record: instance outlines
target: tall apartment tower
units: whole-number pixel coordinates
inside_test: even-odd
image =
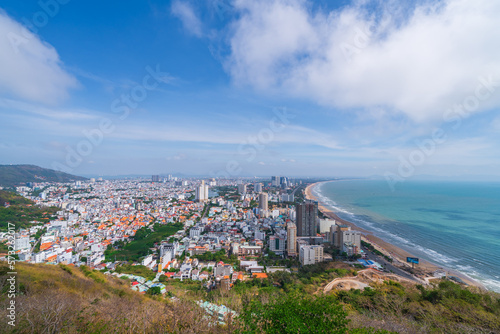
[[[318,208],[318,202],[309,200],[306,200],[305,202],[296,205],[296,218],[297,232],[297,236],[316,236],[317,232]]]
[[[208,192],[209,188],[209,186],[207,185],[205,185],[205,181],[203,179],[201,182],[201,185],[197,187],[196,188],[195,200],[199,202],[203,202],[208,200],[209,198]]]
[[[152,182],[159,182],[160,180],[160,176],[158,175],[152,175]]]
[[[297,244],[296,240],[297,234],[297,229],[296,225],[292,223],[288,223],[287,226],[287,252],[288,256],[293,257],[297,256]]]
[[[348,231],[350,231],[350,227],[346,225],[336,225],[336,229],[334,242],[334,246],[340,249],[342,249],[344,241],[343,238],[343,232]]]
[[[254,186],[254,190],[257,194],[258,193],[262,192],[262,185],[263,187],[262,183],[255,183]]]
[[[238,193],[241,195],[245,195],[247,191],[246,184],[239,184],[238,187]]]
[[[268,194],[266,193],[260,193],[259,196],[259,209],[262,210],[268,210]]]

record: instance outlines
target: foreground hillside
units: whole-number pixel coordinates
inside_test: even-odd
[[[86,180],[86,178],[65,173],[50,169],[48,169],[33,165],[0,165],[0,186],[6,187],[10,187],[22,185],[27,182],[60,182],[64,183],[73,181]]]
[[[18,294],[15,299],[16,305],[16,327],[9,326],[4,319],[0,324],[0,332],[5,333],[390,333],[500,333],[500,295],[492,293],[472,292],[446,280],[430,289],[411,285],[405,286],[389,281],[364,290],[338,291],[327,295],[306,293],[302,287],[305,282],[283,273],[274,275],[258,284],[241,283],[228,292],[217,290],[206,293],[197,282],[172,280],[167,283],[168,297],[142,295],[129,289],[130,281],[114,278],[85,267],[77,268],[69,266],[37,265],[16,263]],[[239,317],[223,324],[208,315],[193,302],[202,299],[216,303],[233,301],[231,307],[238,312]],[[0,267],[0,317],[7,320],[8,287],[6,262],[1,262]]]
[[[160,333],[171,332],[175,329],[183,333],[210,333],[219,332],[216,327],[209,328],[208,324],[210,319],[202,316],[201,310],[191,303],[182,301],[170,303],[149,298],[129,289],[129,281],[112,278],[101,273],[86,269],[67,266],[39,265],[32,265],[20,263],[16,265],[19,293],[16,297],[16,327],[7,324],[8,286],[5,275],[9,271],[4,262],[0,262],[1,311],[0,333]]]

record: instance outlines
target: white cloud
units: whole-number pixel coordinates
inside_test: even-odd
[[[500,29],[500,2],[481,0],[472,2],[467,0],[449,0],[434,4],[429,2],[416,6],[409,14],[402,8],[380,6],[377,12],[369,12],[365,1],[329,13],[322,10],[313,11],[311,3],[304,0],[260,0],[252,1],[238,0],[234,4],[240,15],[233,24],[230,39],[231,53],[226,62],[226,67],[236,83],[251,86],[261,91],[282,93],[308,98],[320,104],[340,108],[371,108],[381,106],[392,114],[403,113],[415,121],[425,121],[442,118],[445,110],[473,95],[479,83],[478,77],[492,75],[500,80],[500,42],[498,36]],[[481,103],[474,112],[500,106],[500,94],[496,93]]]
[[[11,18],[4,12],[0,10],[0,95],[12,95],[19,98],[50,104],[60,101],[68,96],[68,89],[76,87],[77,83],[76,79],[64,70],[56,50],[37,36],[30,32],[19,23]]]
[[[171,8],[173,15],[177,16],[181,21],[185,29],[190,33],[200,38],[203,34],[201,21],[199,19],[196,15],[192,7],[189,3],[178,0],[173,2]]]
[[[94,119],[98,118],[95,112],[89,110],[79,109],[59,109],[49,108],[20,101],[13,100],[0,97],[0,109],[5,109],[9,111],[17,110],[43,116],[49,118],[60,120],[67,120],[79,121],[89,119]]]

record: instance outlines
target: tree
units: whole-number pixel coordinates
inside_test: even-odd
[[[160,295],[161,293],[161,288],[157,286],[153,287],[152,287],[148,289],[146,293],[149,295]]]
[[[253,300],[249,303],[243,303],[243,311],[240,318],[246,328],[242,333],[342,333],[346,333],[348,320],[346,318],[347,314],[342,307],[333,296],[315,296],[305,295],[294,292],[295,293],[286,294],[266,304],[256,299]]]

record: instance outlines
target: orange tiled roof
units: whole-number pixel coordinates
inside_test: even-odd
[[[254,273],[253,276],[253,278],[263,279],[268,277],[266,273]]]

